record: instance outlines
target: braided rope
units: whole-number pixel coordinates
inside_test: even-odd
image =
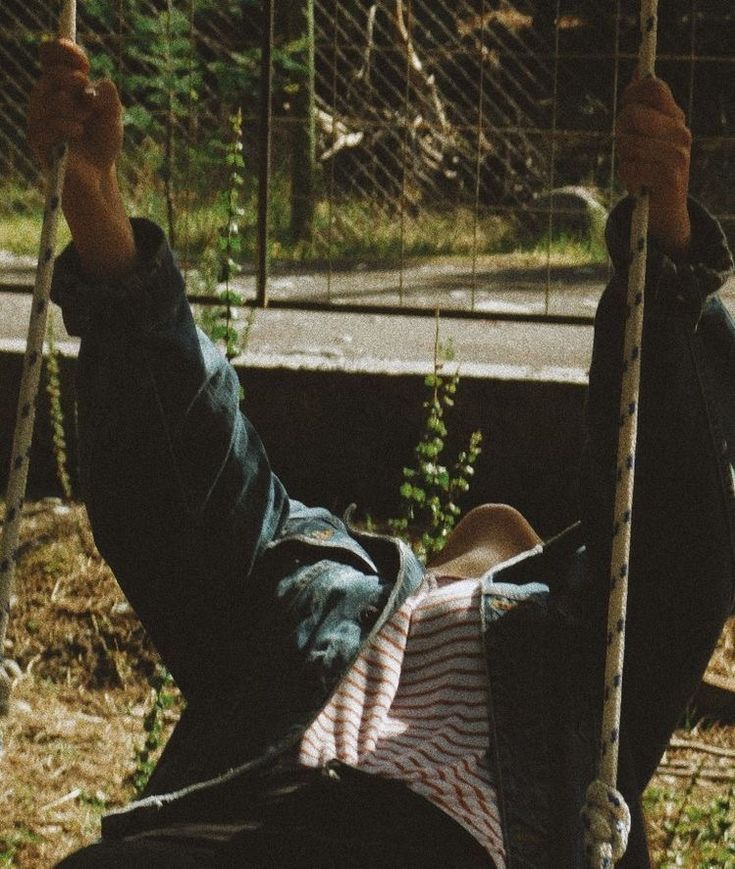
[[[60,208],[66,165],[67,146],[63,143],[54,155],[53,166],[49,177],[25,356],[22,374],[6,498],[6,510],[0,549],[0,716],[6,716],[9,709],[11,686],[20,671],[16,662],[6,659],[3,654],[10,611],[10,601],[16,558],[21,516],[25,496],[46,326]],[[76,0],[64,0],[59,22],[59,37],[76,40]]]
[[[630,825],[630,816],[622,797],[616,789],[620,725],[626,614],[632,519],[635,455],[638,421],[641,351],[643,325],[649,203],[648,192],[643,188],[636,197],[631,230],[627,317],[624,344],[623,375],[620,410],[613,534],[607,636],[607,651],[598,779],[592,782],[587,793],[587,803],[583,812],[588,859],[593,867],[609,867],[624,854]],[[657,0],[641,0],[641,41],[639,53],[640,78],[654,76],[657,35]]]

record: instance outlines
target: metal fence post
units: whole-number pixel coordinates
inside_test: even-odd
[[[268,305],[267,289],[269,270],[269,212],[271,156],[272,110],[272,81],[273,77],[272,52],[274,33],[274,11],[273,0],[263,0],[263,30],[261,48],[261,73],[259,135],[258,225],[257,230],[257,305],[264,308]]]
[[[297,90],[292,100],[294,125],[292,130],[291,209],[290,231],[294,241],[310,240],[312,235],[315,204],[315,85],[315,55],[314,0],[296,0],[288,7],[289,23],[289,39],[294,40],[302,39],[306,41],[303,55],[303,69],[298,73]]]

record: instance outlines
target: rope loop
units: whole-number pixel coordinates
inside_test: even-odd
[[[606,869],[622,858],[626,850],[631,826],[631,817],[629,809],[621,793],[598,778],[594,780],[587,789],[585,805],[581,813],[585,828],[585,842],[588,856],[592,866]]]

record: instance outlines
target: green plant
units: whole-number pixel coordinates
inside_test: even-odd
[[[173,678],[163,666],[158,665],[149,681],[152,693],[152,699],[150,707],[143,720],[143,727],[146,735],[143,745],[136,747],[134,757],[135,768],[132,774],[132,780],[136,796],[140,795],[146,786],[155,766],[158,756],[163,745],[164,727],[164,713],[173,706],[175,699]]]
[[[85,20],[92,33],[120,33],[118,52],[90,50],[93,77],[109,77],[117,83],[123,97],[128,140],[135,147],[135,162],[131,174],[142,180],[140,196],[146,200],[151,180],[164,196],[169,237],[174,248],[185,233],[193,197],[200,193],[206,196],[213,176],[218,175],[220,124],[226,122],[226,106],[257,104],[260,85],[260,35],[252,23],[260,18],[260,0],[162,0],[152,15],[150,3],[139,0],[126,0],[125,7],[117,0],[85,0]],[[276,86],[276,103],[286,100],[291,89],[304,77],[304,39],[285,39],[279,26],[272,52]]]
[[[649,786],[643,796],[643,806],[648,822],[652,858],[656,866],[666,869],[682,866],[705,869],[735,866],[735,785],[731,785],[723,792],[712,798],[710,788],[703,788],[696,774],[686,783],[676,786]]]
[[[553,265],[568,263],[574,265],[601,265],[607,263],[607,250],[604,238],[604,227],[598,230],[593,227],[588,236],[581,238],[561,233],[555,233],[551,238],[546,234],[536,241],[513,246],[518,253],[527,253],[542,261],[546,258]]]
[[[148,137],[162,144],[161,158],[157,169],[164,188],[167,210],[168,233],[172,246],[176,247],[176,207],[177,141],[180,130],[185,127],[193,104],[198,101],[201,82],[201,73],[195,60],[190,18],[186,13],[174,7],[172,0],[166,0],[166,7],[156,16],[136,11],[129,17],[135,34],[129,46],[129,54],[139,71],[125,76],[123,83],[124,90],[131,91],[137,95],[136,102],[126,110],[126,123],[138,137]]]
[[[67,463],[67,448],[64,417],[61,402],[61,382],[58,350],[56,346],[53,321],[49,319],[47,330],[48,353],[46,359],[46,391],[49,401],[49,412],[52,435],[52,443],[56,466],[57,478],[65,498],[71,500],[73,491]]]
[[[88,806],[92,811],[99,815],[103,814],[107,811],[108,805],[107,799],[102,791],[98,791],[93,794],[83,790],[79,793],[79,802],[84,805]]]
[[[227,188],[222,195],[221,200],[224,222],[218,233],[216,254],[203,258],[202,276],[205,290],[215,295],[222,304],[206,308],[200,316],[200,325],[213,341],[221,344],[226,356],[230,360],[244,352],[248,343],[255,316],[255,308],[248,307],[245,323],[242,328],[237,328],[238,309],[246,306],[243,297],[232,287],[232,282],[242,271],[240,263],[243,248],[241,230],[245,212],[240,200],[241,191],[245,183],[242,137],[242,112],[238,109],[230,118],[231,137],[229,142],[221,145],[229,172]],[[217,289],[219,283],[224,283],[223,289]]]
[[[735,866],[735,785],[731,785],[728,791],[715,797],[707,805],[692,805],[685,808],[672,831],[673,843],[667,852],[665,866],[695,865],[699,867],[724,866]],[[681,859],[682,854],[696,855],[696,864],[690,857],[685,865]]]
[[[221,265],[220,279],[224,281],[226,287],[218,294],[225,304],[223,321],[214,336],[224,342],[227,359],[233,359],[240,351],[240,337],[233,325],[233,305],[243,305],[243,298],[231,288],[231,280],[241,273],[240,259],[242,250],[240,231],[240,225],[245,212],[240,203],[240,192],[245,182],[242,136],[242,112],[239,108],[230,118],[231,140],[227,149],[226,161],[229,171],[229,184],[224,196],[226,222],[220,233],[219,246]]]
[[[467,448],[461,451],[451,469],[441,463],[448,431],[445,419],[446,410],[452,407],[459,380],[458,371],[448,376],[444,373],[444,365],[453,358],[454,353],[451,341],[443,345],[439,339],[439,315],[437,311],[434,346],[433,371],[424,381],[431,394],[423,404],[426,414],[420,439],[414,451],[416,462],[413,467],[404,467],[400,492],[404,507],[404,516],[389,522],[394,533],[410,537],[417,554],[423,559],[441,550],[461,511],[455,500],[468,491],[476,462],[481,452],[482,433],[478,430],[471,434]]]
[[[41,842],[41,836],[29,827],[16,827],[4,833],[0,837],[0,867],[10,867],[19,865],[15,859],[19,850],[24,845]]]

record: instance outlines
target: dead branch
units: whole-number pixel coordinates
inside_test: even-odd
[[[318,126],[325,139],[331,143],[320,155],[320,161],[325,162],[332,158],[340,151],[346,148],[353,148],[362,143],[365,136],[364,132],[359,130],[351,130],[343,121],[338,119],[331,113],[321,108],[317,108],[315,119]]]
[[[408,64],[409,72],[413,72],[413,78],[419,85],[418,89],[423,91],[430,106],[432,106],[442,132],[446,136],[451,135],[451,125],[448,120],[442,101],[437,88],[434,75],[426,73],[424,66],[415,48],[404,17],[403,0],[396,0],[394,20],[400,37],[405,47]]]
[[[674,766],[670,764],[661,764],[658,769],[656,775],[661,776],[671,776],[687,778],[701,779],[714,782],[732,782],[735,776],[735,769],[730,768],[728,769],[706,768],[698,769],[694,763],[684,767]]]
[[[731,749],[713,745],[697,741],[692,741],[676,737],[672,737],[669,744],[670,748],[681,748],[710,754],[722,757],[728,757],[735,758],[735,749]]]
[[[377,9],[377,4],[374,4],[369,7],[367,19],[366,36],[366,44],[363,59],[363,65],[356,73],[354,77],[356,80],[361,81],[370,88],[371,84],[371,62],[374,45],[374,32]]]

